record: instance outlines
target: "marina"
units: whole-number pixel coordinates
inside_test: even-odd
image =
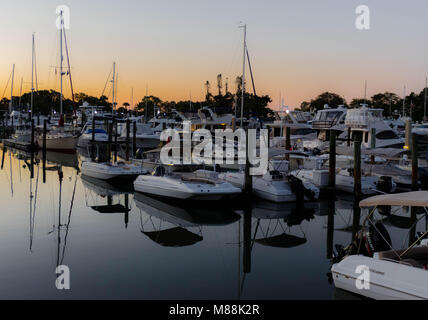
[[[37,24],[30,19],[21,25],[5,16],[12,29],[0,62],[0,77],[5,85],[0,104],[0,207],[0,300],[142,300],[187,301],[380,300],[428,300],[428,78],[424,69],[426,45],[422,40],[404,44],[370,27],[370,7],[339,3],[331,13],[314,2],[310,7],[324,18],[320,24],[304,5],[288,1],[266,4],[229,5],[224,12],[205,4],[132,2],[133,10],[108,0],[99,8],[76,0],[74,6],[59,5],[54,9],[45,1],[31,9]],[[202,315],[211,312],[205,307],[173,303],[169,306],[171,315]],[[212,306],[223,315],[238,315],[241,305]],[[344,19],[354,13],[357,21],[345,25],[335,14]],[[403,28],[423,39],[408,22]],[[390,7],[391,16],[406,10]],[[7,4],[16,12],[31,10]],[[375,17],[377,24],[390,16]],[[413,50],[398,50],[389,43]],[[53,39],[50,55],[48,36]],[[255,303],[251,310],[263,310]]]

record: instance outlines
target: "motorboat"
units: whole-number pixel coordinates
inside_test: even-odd
[[[164,166],[158,166],[153,170],[152,175],[142,175],[138,177],[134,183],[134,188],[137,192],[170,198],[200,200],[219,200],[225,198],[237,196],[241,193],[241,189],[235,187],[229,183],[217,179],[207,178],[203,178],[192,172],[167,172]]]
[[[368,176],[361,176],[361,190],[363,195],[372,195],[377,194],[380,192],[386,192],[391,193],[395,192],[397,185],[393,180],[377,176]],[[291,172],[292,174],[303,181],[312,183],[320,189],[327,189],[329,186],[329,170],[319,167],[315,169],[299,169]],[[338,190],[347,193],[354,193],[354,184],[353,169],[348,169],[338,168],[336,171],[336,190]]]
[[[137,122],[135,122],[136,128],[136,136],[135,136],[137,148],[149,149],[153,149],[158,147],[160,143],[160,133],[155,131],[150,124],[146,124]],[[119,129],[120,134],[119,141],[126,141],[127,131],[126,124],[122,123]],[[130,128],[129,137],[132,142],[132,140],[134,135],[133,130],[132,124]]]
[[[313,184],[309,182],[303,182],[291,176],[286,176],[275,170],[266,173],[262,176],[253,176],[252,181],[253,193],[259,198],[279,203],[284,202],[295,202],[297,198],[296,194],[300,190],[304,193],[306,200],[316,200],[319,196],[319,189]],[[245,174],[242,172],[227,172],[218,174],[219,179],[226,181],[240,188],[243,188],[245,183]]]
[[[337,288],[370,298],[382,300],[428,300],[428,242],[426,238],[428,231],[420,232],[416,240],[408,248],[401,250],[395,250],[387,230],[381,222],[376,222],[374,215],[379,207],[392,206],[422,208],[426,209],[428,205],[428,191],[418,191],[414,192],[391,195],[382,195],[369,198],[360,202],[360,207],[369,209],[363,228],[359,231],[353,243],[345,249],[339,247],[333,262],[331,270],[334,283]]]
[[[315,117],[312,122],[312,128],[318,132],[318,139],[322,141],[327,141],[329,138],[329,133],[332,129],[339,133],[343,132],[345,129],[345,118],[346,120],[348,110],[343,106],[339,106],[336,108],[331,108],[326,104],[323,109],[318,111]]]
[[[93,131],[92,127],[88,127],[88,125],[86,125],[81,136],[79,138],[77,143],[77,147],[82,148],[87,148],[91,142],[93,138]],[[102,128],[98,128],[96,127],[94,132],[94,141],[99,142],[108,142],[108,135],[106,131]]]
[[[122,162],[112,163],[108,162],[102,163],[88,161],[82,162],[82,167],[81,169],[82,175],[102,180],[133,180],[140,175],[147,174],[147,171],[143,169],[140,165],[129,163]]]

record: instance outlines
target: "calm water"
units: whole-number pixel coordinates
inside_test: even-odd
[[[0,195],[0,299],[240,299],[328,299],[345,297],[328,282],[329,263],[328,252],[332,244],[348,244],[351,238],[353,203],[351,198],[340,197],[334,205],[334,229],[329,229],[328,204],[324,202],[305,204],[305,210],[292,204],[277,206],[266,202],[254,201],[251,212],[246,213],[225,203],[218,209],[209,204],[187,207],[181,203],[160,201],[143,195],[135,195],[124,186],[113,186],[103,182],[82,178],[78,170],[78,156],[49,153],[45,184],[43,181],[43,169],[41,163],[34,168],[34,178],[30,179],[29,160],[24,155],[8,150],[4,155],[3,167],[0,173],[1,190]],[[55,286],[55,267],[61,264],[71,269],[71,291],[58,291]],[[407,230],[389,226],[395,245],[401,247]],[[419,232],[426,227],[423,218],[418,227]],[[57,170],[63,170],[62,183]],[[310,207],[314,212],[306,212]]]

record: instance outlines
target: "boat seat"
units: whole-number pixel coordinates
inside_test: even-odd
[[[405,252],[405,250],[401,250],[394,252],[395,251],[378,252],[379,259],[386,259],[391,260],[400,261],[404,263],[407,263],[415,267],[423,268],[425,269],[427,265],[428,261],[428,247],[417,247],[409,250],[400,260],[399,256]]]

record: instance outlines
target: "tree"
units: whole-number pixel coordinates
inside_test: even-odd
[[[164,104],[163,103],[161,99],[157,97],[153,96],[146,96],[137,104],[137,109],[139,112],[143,112],[143,114],[146,114],[146,110],[147,112],[147,116],[149,117],[153,117],[153,111],[155,106],[160,107]],[[146,109],[147,106],[147,110]]]
[[[394,93],[387,92],[383,93],[379,93],[374,95],[371,99],[371,104],[373,108],[379,109],[383,109],[384,111],[384,115],[387,116],[392,116],[394,111],[398,109],[399,105],[399,103],[403,101]]]
[[[354,98],[350,103],[349,108],[359,108],[363,105],[366,105],[371,108],[372,106],[372,102],[370,100],[359,98]]]
[[[324,92],[310,102],[306,102],[306,101],[302,103],[300,108],[304,111],[312,111],[316,112],[316,111],[324,109],[325,105],[327,105],[332,108],[335,108],[340,105],[344,105],[346,108],[346,100],[342,97],[336,93]]]

